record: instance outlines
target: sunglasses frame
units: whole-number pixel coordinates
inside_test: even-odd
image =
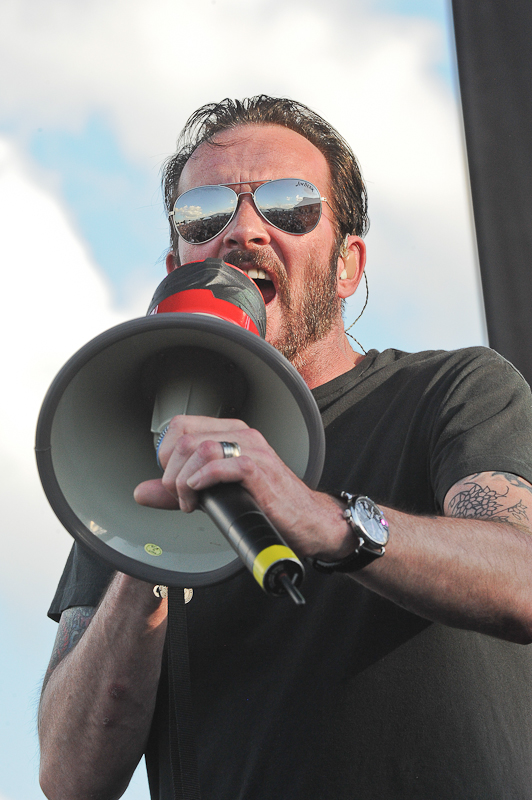
[[[316,228],[321,219],[324,202],[331,207],[329,202],[326,198],[321,196],[319,191],[313,183],[303,178],[280,178],[276,179],[257,179],[246,183],[261,183],[253,192],[250,191],[237,193],[235,190],[231,189],[232,186],[245,184],[245,181],[222,184],[210,184],[194,187],[179,195],[174,203],[172,211],[168,215],[176,232],[187,244],[198,245],[202,245],[218,237],[228,226],[234,218],[238,211],[240,197],[244,195],[251,195],[255,209],[260,216],[271,226],[289,235],[298,236],[306,235]],[[264,185],[287,180],[292,180],[301,181],[310,185],[316,190],[320,203],[320,210],[317,222],[310,230],[300,233],[287,231],[271,222],[264,214],[258,206],[255,199],[255,195]],[[221,230],[213,236],[201,242],[190,242],[182,236],[175,222],[174,213],[178,202],[189,192],[204,188],[226,188],[233,192],[237,198],[237,202],[231,216]]]

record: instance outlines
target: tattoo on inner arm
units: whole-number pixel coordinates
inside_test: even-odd
[[[79,607],[69,608],[62,613],[57,634],[48,668],[43,683],[43,691],[54,669],[75,646],[79,641],[85,632],[91,621],[97,609],[90,606],[77,606]]]
[[[449,501],[449,509],[452,517],[461,517],[481,519],[502,522],[519,523],[528,522],[527,507],[521,500],[511,505],[505,502],[510,490],[508,485],[504,493],[500,492],[489,486],[483,486],[473,480],[469,480],[464,484],[464,488]],[[526,488],[531,491],[527,484],[525,484],[516,476],[505,473],[492,473],[492,477],[503,476],[514,486]]]

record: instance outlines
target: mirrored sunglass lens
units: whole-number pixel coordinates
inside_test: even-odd
[[[174,223],[178,232],[186,242],[193,244],[206,242],[219,234],[228,223],[235,210],[237,198],[234,192],[226,187],[214,186],[204,186],[186,192],[178,198],[174,207]]]
[[[302,234],[307,233],[314,229],[320,220],[321,210],[321,201],[319,193],[315,186],[307,181],[296,179],[282,179],[263,184],[257,190],[255,194],[255,201],[259,209],[266,219],[279,229],[292,234]]]

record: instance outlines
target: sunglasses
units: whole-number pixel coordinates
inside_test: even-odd
[[[228,226],[236,213],[240,195],[250,194],[259,213],[269,224],[286,233],[297,235],[303,235],[312,231],[319,223],[322,212],[322,202],[328,202],[310,182],[300,179],[280,179],[264,182],[253,192],[236,192],[229,186],[238,184],[201,186],[187,191],[178,197],[170,214],[175,228],[183,240],[190,244],[202,244],[215,238]]]

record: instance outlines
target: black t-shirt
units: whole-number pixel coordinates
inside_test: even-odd
[[[532,651],[528,648],[430,622],[398,607],[344,575],[324,576],[309,569],[303,587],[307,603],[304,607],[265,596],[246,572],[219,586],[196,589],[187,610],[192,681],[202,796],[219,800],[483,800],[532,799]],[[447,490],[467,474],[496,470],[517,473],[532,483],[532,407],[529,389],[513,367],[488,349],[474,348],[448,353],[371,352],[356,368],[314,391],[326,429],[327,453],[322,482],[323,490],[364,492],[380,503],[418,514],[440,514]],[[112,572],[76,547],[49,612],[55,618],[69,605],[96,604]],[[167,711],[163,680],[146,757],[153,799],[168,800],[172,797],[168,752]]]

